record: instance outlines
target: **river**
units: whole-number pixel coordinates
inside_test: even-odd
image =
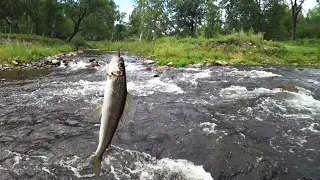
[[[302,68],[226,66],[201,69],[191,68],[173,68],[154,78],[154,71],[147,71],[136,56],[124,55],[126,66],[129,93],[133,95],[135,102],[135,113],[127,125],[117,130],[110,148],[105,152],[102,164],[102,179],[129,179],[152,180],[168,179],[189,180],[197,179],[201,180],[266,179],[320,179],[320,70]],[[98,143],[99,121],[91,118],[92,111],[102,102],[107,70],[107,64],[112,55],[104,54],[95,57],[102,66],[89,69],[85,67],[90,56],[77,57],[77,63],[69,63],[68,67],[62,66],[50,71],[41,70],[12,72],[2,72],[0,86],[0,179],[8,180],[15,179],[95,179],[88,158],[96,149]],[[297,85],[298,93],[282,91],[279,87],[287,82]]]

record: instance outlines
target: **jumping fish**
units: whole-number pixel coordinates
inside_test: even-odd
[[[96,118],[101,116],[100,130],[99,135],[99,143],[95,153],[92,156],[91,162],[93,166],[93,170],[96,176],[100,176],[101,168],[101,164],[102,158],[104,151],[108,148],[111,143],[113,137],[120,122],[122,126],[123,121],[127,121],[128,115],[132,110],[131,106],[132,104],[132,97],[127,91],[126,74],[124,60],[120,55],[120,50],[118,56],[114,56],[110,61],[108,70],[106,86],[105,87],[103,104],[96,109],[93,114],[93,117]]]

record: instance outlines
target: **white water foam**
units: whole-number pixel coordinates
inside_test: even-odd
[[[80,95],[84,96],[87,95],[91,94],[93,92],[103,92],[103,90],[105,86],[105,81],[98,81],[94,82],[83,80],[79,80],[81,81],[69,83],[70,84],[64,86],[68,86],[67,88],[62,90],[62,92],[64,95],[68,95],[72,97],[77,97]],[[54,92],[57,94],[60,92]],[[61,93],[60,95],[62,95]]]
[[[202,122],[204,123],[200,123],[199,127],[205,127],[202,129],[208,136],[208,134],[212,134],[212,133],[216,134],[217,132],[215,129],[215,128],[217,125],[218,124],[207,122]]]
[[[113,154],[115,156],[108,156],[105,161],[107,165],[111,165],[113,167],[112,172],[118,180],[122,177],[130,177],[137,174],[140,180],[169,179],[173,179],[173,178],[177,179],[192,180],[212,180],[211,174],[205,171],[202,166],[198,166],[189,161],[182,159],[173,159],[165,158],[158,160],[150,155],[146,153],[142,153],[137,151],[126,150],[119,148],[116,149],[123,152]],[[124,167],[119,163],[119,159],[126,155],[129,155],[135,158],[134,166],[128,167]],[[123,174],[124,169],[128,170],[130,173]]]
[[[200,79],[207,78],[211,76],[211,71],[209,70],[201,70],[200,72],[196,73],[184,73],[178,76],[178,79],[181,81],[189,82],[195,85],[199,84],[198,83],[197,80]]]
[[[22,160],[22,157],[20,153],[13,152],[9,150],[5,150],[8,152],[8,155],[14,155],[14,161],[15,161],[13,165],[12,164],[12,168],[13,170],[15,166],[19,164],[20,164],[20,160]]]
[[[70,61],[68,64],[68,66],[65,66],[62,62],[61,65],[58,67],[63,68],[65,68],[70,71],[74,71],[82,69],[87,69],[89,65],[89,68],[91,64],[90,62],[80,61],[74,62],[76,61]],[[136,63],[129,62],[125,62],[126,73],[127,72],[134,72],[140,70],[144,70],[145,68],[145,67]],[[99,63],[100,66],[96,66],[93,68],[98,69],[103,72],[107,71],[109,64],[108,63],[104,64],[105,63]]]
[[[112,150],[108,154],[102,161],[102,176],[107,169],[107,173],[112,175],[116,179],[137,179],[144,180],[167,179],[173,179],[196,180],[213,180],[210,173],[206,172],[201,165],[196,165],[189,161],[182,159],[173,159],[165,158],[158,160],[150,155],[142,152],[127,150],[117,147],[111,146]],[[57,164],[72,171],[77,178],[92,177],[94,176],[94,174],[82,172],[90,164],[84,163],[79,163],[79,156],[75,156],[66,160],[62,160]]]
[[[320,83],[320,82],[312,79],[308,79],[307,82],[309,83],[313,83],[314,85],[318,85],[319,87]]]
[[[68,169],[72,171],[77,178],[85,178],[94,177],[95,175],[94,173],[81,175],[80,172],[83,169],[84,165],[80,163],[78,163],[79,159],[81,159],[77,156],[75,154],[73,158],[69,158],[66,160],[62,160],[58,163],[59,165]],[[78,166],[76,167],[72,166],[74,165]]]
[[[303,131],[304,131],[308,130],[315,133],[320,133],[320,131],[317,129],[315,129],[315,125],[316,127],[320,127],[319,124],[320,123],[311,123],[309,127],[300,129]]]
[[[127,83],[128,92],[129,91],[131,91],[133,95],[142,96],[147,96],[153,94],[157,91],[158,92],[165,92],[179,94],[185,93],[184,92],[181,88],[174,84],[169,82],[164,82],[159,79],[161,78],[155,78],[145,81],[135,82],[131,81]]]
[[[172,177],[175,177],[175,174],[179,174],[181,178],[181,179],[190,180],[213,180],[210,173],[209,173],[205,171],[204,170],[202,166],[196,166],[192,163],[186,160],[178,159],[180,160],[174,160],[167,158],[165,158],[160,160],[155,164],[145,164],[141,166],[145,168],[146,168],[140,176],[140,180],[145,180],[154,179],[153,175],[153,173],[149,171],[168,172],[164,175],[165,179],[172,179]]]
[[[302,110],[307,110],[313,114],[314,115],[316,115],[320,113],[320,101],[315,99],[312,96],[305,94],[296,93],[288,92],[293,95],[293,97],[285,100],[289,106],[290,106],[296,109],[301,111]]]
[[[231,86],[226,88],[225,88],[220,91],[220,96],[228,99],[243,98],[250,97],[254,97],[263,94],[273,94],[281,91],[279,90],[281,89],[274,89],[272,90],[264,88],[257,88],[251,91],[248,91],[246,87],[240,86]]]
[[[67,69],[73,71],[81,69],[86,69],[88,65],[92,64],[91,63],[82,61],[77,61],[79,62],[69,62],[68,67],[67,65]]]
[[[143,65],[136,63],[129,62],[125,62],[125,68],[126,72],[131,73],[131,72],[136,73],[136,71],[145,71],[146,67]]]
[[[0,165],[0,170],[8,170],[8,169],[3,167],[3,166]]]
[[[49,174],[54,176],[57,177],[56,175],[51,172],[50,171],[48,168],[44,167],[41,169]]]
[[[282,76],[271,72],[255,70],[245,71],[246,70],[242,71],[236,70],[237,71],[233,71],[226,73],[230,76],[240,76],[254,78],[262,78],[275,77]]]
[[[27,105],[33,105],[46,106],[46,105],[48,101],[56,96],[60,96],[64,99],[69,100],[68,99],[83,98],[83,96],[92,96],[90,95],[98,96],[102,94],[103,94],[103,90],[105,86],[105,82],[103,81],[97,81],[93,82],[84,80],[80,80],[76,82],[52,82],[48,85],[52,87],[50,87],[49,91],[48,88],[40,88],[35,91],[31,92],[32,93],[21,94],[20,97],[28,99],[29,98],[36,100],[34,101],[28,102]],[[95,98],[95,99],[90,101],[88,98],[85,98],[85,101],[96,104],[99,100],[99,98]]]

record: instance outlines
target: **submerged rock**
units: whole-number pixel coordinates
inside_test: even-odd
[[[213,63],[211,62],[205,62],[205,66],[208,67],[213,66]]]
[[[89,58],[89,62],[91,63],[97,60],[94,58]]]
[[[93,61],[91,64],[92,67],[99,66],[101,65],[97,62],[99,61]]]
[[[19,62],[14,60],[15,61],[12,61],[13,64],[17,66],[18,64],[19,66]]]
[[[69,57],[76,56],[78,54],[74,52],[71,52],[65,55],[65,56]]]
[[[188,67],[197,68],[202,68],[204,65],[201,63],[196,63],[198,64],[193,64]]]
[[[79,55],[84,54],[84,51],[82,50],[78,50],[77,53]]]
[[[158,66],[157,68],[156,66],[156,71],[161,72],[165,71],[171,68],[168,66]]]
[[[147,66],[146,70],[148,71],[152,71],[152,66],[148,65],[150,66]]]
[[[294,92],[298,92],[298,90],[294,84],[285,84],[281,86],[281,90],[284,91]]]
[[[218,61],[214,61],[213,64],[217,66],[227,66],[230,64],[228,62]]]
[[[66,66],[68,66],[68,61],[66,60],[62,60],[62,63]]]
[[[170,62],[166,65],[169,66],[173,66],[173,62]]]
[[[211,62],[205,61],[201,63],[192,64],[187,67],[196,68],[210,67],[213,66],[227,66],[231,64],[231,63],[220,61],[215,61]]]
[[[156,62],[154,60],[146,60],[142,63],[146,65],[153,64]]]
[[[56,66],[60,66],[61,62],[59,60],[55,59],[54,58],[51,62],[51,64]]]

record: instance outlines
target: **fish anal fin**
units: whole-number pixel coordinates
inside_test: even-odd
[[[92,114],[93,120],[95,120],[99,118],[100,118],[102,111],[102,105],[99,106],[94,110]]]
[[[130,121],[130,119],[132,119],[134,115],[136,109],[135,102],[132,95],[129,93],[127,93],[126,101],[124,109],[121,117],[119,121],[118,128],[121,129],[125,127]]]

